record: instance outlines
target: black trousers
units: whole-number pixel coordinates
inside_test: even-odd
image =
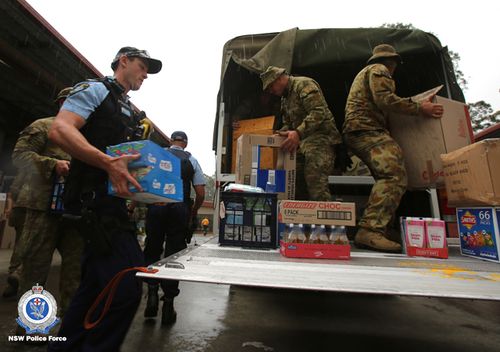
[[[107,256],[95,255],[87,245],[84,250],[82,261],[82,277],[80,285],[75,294],[64,317],[58,336],[67,338],[66,342],[54,342],[49,345],[48,351],[119,351],[121,345],[131,324],[140,303],[142,291],[142,280],[136,277],[134,272],[127,273],[117,288],[111,307],[100,323],[92,329],[86,331],[83,326],[84,317],[98,295],[102,290],[116,274],[124,269],[137,266],[144,266],[144,258],[135,233],[131,231],[115,231],[111,234],[112,246],[111,254]],[[102,309],[103,301],[96,311],[90,321],[95,321]]]
[[[177,203],[169,203],[165,205],[152,205],[148,207],[146,218],[146,239],[144,255],[147,266],[161,259],[162,252],[166,257],[186,248],[186,234],[188,230],[189,214],[189,208],[187,204],[183,202]],[[166,298],[175,298],[179,293],[179,282],[176,280],[161,280],[160,284],[164,293]],[[147,279],[148,284],[158,284],[158,280]]]

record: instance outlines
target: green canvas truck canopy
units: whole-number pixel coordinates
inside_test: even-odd
[[[225,45],[223,51],[220,88],[218,94],[213,146],[215,151],[217,144],[219,120],[223,103],[225,146],[231,145],[231,114],[242,99],[259,91],[262,86],[258,75],[270,65],[284,67],[291,75],[312,77],[320,84],[326,99],[340,129],[344,119],[344,109],[348,93],[354,77],[365,65],[375,46],[384,43],[393,45],[403,59],[403,64],[398,67],[394,76],[398,96],[411,96],[440,85],[445,87],[437,94],[456,100],[464,102],[464,96],[456,80],[451,59],[447,50],[434,35],[420,30],[396,29],[385,28],[319,29],[302,30],[295,28],[283,32],[240,36],[230,40]],[[224,157],[231,158],[228,152]]]

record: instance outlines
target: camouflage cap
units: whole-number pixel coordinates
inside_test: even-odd
[[[400,56],[396,51],[394,47],[388,44],[381,44],[379,45],[378,45],[373,49],[372,56],[368,59],[367,64],[371,63],[375,60],[381,58],[397,58],[401,64],[402,60]]]
[[[269,66],[260,76],[261,79],[263,84],[263,90],[265,90],[278,78],[282,75],[286,73],[286,70],[283,68],[273,66]]]
[[[54,104],[55,103],[59,102],[60,99],[64,99],[68,97],[73,88],[74,87],[66,87],[59,92],[54,100]]]

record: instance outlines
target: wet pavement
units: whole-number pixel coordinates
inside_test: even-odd
[[[122,347],[122,352],[143,351],[160,351],[195,352],[199,351],[230,352],[238,351],[247,352],[261,351],[268,352],[330,351],[340,348],[352,351],[370,350],[401,351],[500,351],[500,302],[488,301],[337,293],[259,288],[182,282],[180,296],[174,301],[178,315],[177,322],[170,327],[162,327],[159,319],[143,319],[145,300],[143,300],[127,337]],[[17,299],[0,299],[0,351],[46,351],[46,345],[36,346],[7,341],[8,336],[14,334],[16,327]],[[60,259],[56,254],[47,288],[57,299],[58,275]],[[0,250],[0,290],[3,290],[10,250]]]

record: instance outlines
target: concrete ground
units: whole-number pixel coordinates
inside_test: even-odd
[[[330,351],[340,348],[355,351],[367,350],[400,351],[500,351],[500,301],[487,301],[336,293],[274,289],[266,289],[183,282],[181,286],[181,294],[174,303],[179,317],[172,327],[161,327],[159,319],[144,320],[143,314],[145,303],[144,299],[122,348],[122,352],[143,351],[209,352],[262,351],[267,352]],[[0,299],[0,351],[46,351],[46,346],[35,346],[17,342],[8,342],[7,337],[16,331],[17,299]],[[47,288],[57,299],[58,275],[61,259],[55,254]],[[0,291],[4,289],[7,265],[11,250],[0,250]]]

